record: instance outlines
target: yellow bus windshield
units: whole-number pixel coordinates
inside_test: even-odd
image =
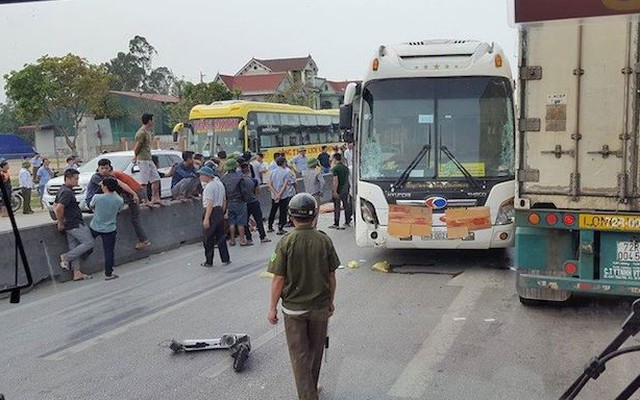
[[[193,129],[189,139],[189,149],[197,153],[201,153],[206,157],[212,156],[216,154],[220,151],[224,151],[229,154],[235,152],[242,152],[245,150],[244,133],[239,127],[242,118],[207,118],[193,120],[191,122]]]

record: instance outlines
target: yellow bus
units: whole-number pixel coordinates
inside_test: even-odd
[[[323,145],[332,146],[340,143],[339,110],[314,110],[308,107],[275,103],[255,102],[233,100],[216,102],[208,105],[197,105],[190,111],[187,144],[189,150],[208,156],[212,156],[222,149],[228,153],[248,151],[265,153],[265,160],[271,161],[275,152],[285,153],[288,160],[296,155],[299,148],[304,147],[307,151],[307,157],[317,157]]]

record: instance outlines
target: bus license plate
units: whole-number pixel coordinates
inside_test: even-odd
[[[587,214],[580,214],[579,219],[579,227],[582,229],[595,230],[636,232],[640,231],[640,216],[624,215]]]
[[[640,262],[640,242],[618,242],[617,245],[616,259],[619,261]]]
[[[424,240],[447,240],[447,232],[445,231],[437,231],[432,233],[430,236],[422,236],[421,239]]]
[[[428,236],[421,236],[421,239],[425,241],[436,240],[450,240],[448,236],[446,231],[438,231],[436,232],[432,232],[432,235]],[[464,241],[471,241],[475,239],[475,237],[474,232],[469,232],[467,236],[461,239]]]

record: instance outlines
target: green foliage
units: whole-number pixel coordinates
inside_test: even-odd
[[[307,106],[313,108],[314,106],[313,88],[307,86],[297,80],[288,79],[288,84],[285,89],[266,98],[267,103],[268,102]]]
[[[153,60],[157,53],[156,49],[148,42],[146,38],[136,35],[129,43],[129,53],[119,52],[117,56],[104,65],[114,78],[110,86],[112,90],[127,91],[137,91],[151,93],[166,94],[170,94],[176,80],[173,74],[169,68],[163,66],[153,69]]]
[[[42,56],[35,64],[27,64],[21,71],[13,71],[5,76],[7,97],[15,103],[17,120],[23,123],[30,123],[43,119],[55,126],[56,131],[63,134],[69,147],[72,151],[76,150],[76,132],[79,124],[85,115],[97,113],[108,114],[107,100],[110,77],[106,69],[102,66],[91,65],[86,59],[71,54],[61,57]],[[72,125],[55,123],[61,121],[70,121]]]
[[[238,91],[231,92],[224,86],[215,82],[192,84],[194,83],[182,81],[180,87],[182,94],[180,103],[167,105],[168,120],[170,125],[187,121],[192,107],[199,104],[208,104],[215,101],[230,100],[238,97]]]
[[[0,103],[0,133],[16,133],[20,125],[16,113],[15,107],[11,103],[5,104]]]

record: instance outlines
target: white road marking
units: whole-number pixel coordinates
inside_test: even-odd
[[[204,298],[224,289],[242,280],[249,278],[252,274],[250,273],[239,277],[224,284],[202,293],[194,297],[168,307],[162,309],[156,312],[122,325],[114,329],[72,346],[46,356],[44,360],[61,360],[70,355],[76,354],[104,341],[108,340],[127,331],[131,328],[145,324],[159,317],[167,314],[195,302],[200,301]]]
[[[408,364],[388,392],[390,396],[402,398],[425,398],[425,393],[436,371],[436,367],[445,357],[466,323],[460,323],[462,315],[469,315],[473,309],[486,288],[498,280],[487,271],[468,270],[454,279],[447,285],[456,286],[462,286],[461,291],[448,308],[441,318],[438,324],[423,343],[420,350]]]

